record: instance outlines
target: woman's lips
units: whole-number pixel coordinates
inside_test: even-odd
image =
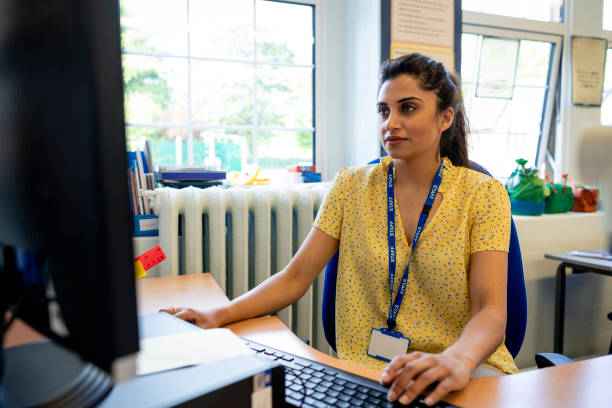
[[[395,136],[390,136],[392,137],[386,137],[385,139],[385,143],[392,145],[398,144],[402,142],[407,140],[407,139]]]

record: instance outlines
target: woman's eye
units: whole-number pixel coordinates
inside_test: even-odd
[[[414,106],[413,106],[409,104],[404,104],[406,105],[402,105],[402,112],[410,112],[414,110],[415,109]]]
[[[388,115],[388,109],[386,108],[379,108],[378,111],[378,115],[380,116],[384,116]]]

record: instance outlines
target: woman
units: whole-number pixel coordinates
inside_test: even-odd
[[[511,356],[503,344],[506,320],[506,277],[510,222],[509,200],[502,185],[490,177],[467,169],[467,128],[459,81],[439,63],[419,54],[412,54],[382,64],[377,104],[381,142],[388,155],[377,164],[343,170],[338,173],[320,209],[313,229],[286,268],[228,305],[214,310],[200,311],[184,308],[163,310],[203,327],[218,327],[231,322],[274,312],[291,304],[302,296],[339,247],[340,251],[336,301],[336,344],[339,357],[364,365],[384,368],[380,382],[390,386],[388,398],[406,404],[432,386],[425,402],[431,406],[451,391],[465,387],[472,373],[493,375],[518,371]],[[374,350],[386,350],[390,338],[397,339],[407,353],[379,358]]]

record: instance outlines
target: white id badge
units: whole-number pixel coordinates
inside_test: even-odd
[[[371,332],[371,337],[367,355],[384,361],[390,362],[397,355],[406,353],[410,344],[410,339],[403,336],[399,331],[392,331],[384,328],[378,329],[373,328]]]

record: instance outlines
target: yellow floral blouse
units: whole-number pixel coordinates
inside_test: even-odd
[[[469,275],[471,254],[479,251],[494,250],[508,252],[510,231],[510,206],[507,194],[501,183],[486,175],[466,168],[453,166],[449,159],[444,158],[442,180],[439,190],[443,199],[437,211],[423,231],[412,259],[406,292],[397,320],[397,329],[411,340],[409,351],[442,352],[459,338],[470,317]],[[387,214],[386,209],[386,178],[391,159],[385,156],[378,164],[341,170],[337,175],[317,215],[315,227],[340,241],[336,301],[336,344],[339,357],[368,367],[383,368],[386,362],[367,356],[371,329],[385,327],[389,308]],[[396,241],[397,255],[395,295],[409,258],[411,248],[403,231],[403,227],[396,200],[396,221],[397,228]],[[507,373],[518,372],[514,360],[503,343],[485,362]]]

